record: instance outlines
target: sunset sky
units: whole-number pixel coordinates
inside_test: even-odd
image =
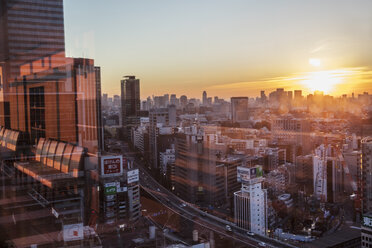
[[[66,44],[67,56],[95,58],[95,64],[102,67],[102,92],[120,95],[120,79],[125,75],[136,75],[141,81],[141,98],[167,93],[186,94],[190,97],[201,98],[202,91],[206,90],[209,96],[219,96],[227,99],[231,96],[258,96],[260,89],[270,91],[281,86],[288,90],[301,89],[306,93],[319,89],[334,95],[355,92],[372,91],[372,0],[355,0],[284,1],[274,0],[270,1],[232,0],[227,1],[211,0],[138,0],[134,1],[114,0],[64,0]]]

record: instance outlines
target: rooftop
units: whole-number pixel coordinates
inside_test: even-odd
[[[346,227],[334,233],[320,238],[309,244],[307,244],[303,247],[309,248],[328,247],[342,247],[340,246],[336,246],[355,239],[361,239],[361,230],[348,227]]]

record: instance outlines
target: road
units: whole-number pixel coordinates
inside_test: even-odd
[[[250,247],[263,247],[263,242],[266,247],[287,247],[294,248],[295,246],[273,239],[263,236],[258,235],[250,236],[246,234],[246,230],[239,228],[235,224],[222,219],[204,212],[191,204],[184,201],[165,188],[159,183],[148,173],[147,169],[140,160],[136,159],[134,161],[135,167],[138,167],[140,171],[140,187],[147,192],[164,206],[183,217],[219,234],[230,238],[238,242],[240,242]],[[124,156],[134,157],[128,147],[124,145]],[[226,225],[230,226],[232,230],[231,232],[226,230]]]

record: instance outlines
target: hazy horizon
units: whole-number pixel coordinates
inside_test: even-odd
[[[209,96],[218,96],[225,99],[234,96],[258,96],[260,90],[270,91],[282,86],[288,90],[301,89],[306,94],[318,89],[334,95],[355,92],[372,91],[372,1],[337,1],[337,6],[331,1],[300,2],[296,1],[269,1],[263,2],[238,0],[226,2],[222,1],[198,1],[176,2],[168,0],[154,2],[104,1],[85,0],[77,1],[65,0],[65,16],[66,50],[68,56],[95,58],[95,64],[102,67],[102,91],[111,95],[120,94],[120,81],[123,75],[134,75],[141,80],[141,99],[153,95],[161,95],[165,93],[185,94],[191,97],[200,98],[203,90],[207,91]]]

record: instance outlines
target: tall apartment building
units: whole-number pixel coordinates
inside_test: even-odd
[[[172,138],[173,132],[173,127],[175,127],[176,119],[175,107],[176,106],[172,105],[167,108],[152,109],[149,113],[149,140],[150,158],[151,166],[156,169],[159,169],[159,153],[164,151],[170,148],[171,143],[168,142],[168,147],[159,147],[163,144],[167,145],[162,139],[167,139],[168,141]]]
[[[147,154],[149,151],[149,139],[148,135],[149,129],[148,125],[142,124],[141,125],[137,127],[132,130],[132,138],[134,147],[140,151],[143,156],[148,157],[144,154]]]
[[[288,176],[285,174],[287,174],[285,170],[281,168],[280,170],[276,169],[266,174],[266,179],[265,181],[268,186],[268,191],[277,196],[278,195],[285,193],[286,190],[289,184],[288,181]]]
[[[276,148],[266,148],[265,151],[264,155],[263,153],[264,159],[264,161],[263,170],[268,173],[269,172],[278,168],[280,163],[279,160],[279,153],[282,152],[282,149]]]
[[[216,192],[216,196],[218,193],[220,196],[216,200],[222,203],[228,203],[233,201],[235,191],[238,191],[241,185],[237,180],[237,167],[246,165],[246,157],[242,155],[228,155],[216,160],[216,169],[217,177],[216,182],[219,182],[218,188],[223,188],[224,191]]]
[[[233,122],[245,121],[248,120],[248,97],[231,97],[231,118]]]
[[[175,165],[175,153],[174,144],[172,144],[171,148],[159,153],[159,160],[160,170],[162,174],[163,178],[166,182],[166,184],[170,189],[174,189],[174,185]]]
[[[296,173],[296,182],[301,191],[302,191],[308,196],[312,194],[313,194],[314,190],[313,167],[313,156],[311,155],[306,155],[304,156],[300,156],[296,157],[295,167]]]
[[[287,116],[273,119],[271,125],[271,135],[272,141],[280,145],[287,145],[291,146],[296,152],[287,151],[287,154],[292,154],[293,158],[290,158],[290,161],[295,161],[295,157],[301,155],[306,155],[311,153],[312,149],[312,145],[310,133],[311,131],[311,127],[309,121],[305,119],[298,119]]]
[[[362,178],[361,182],[362,200],[362,213],[365,213],[372,212],[372,137],[367,137],[361,140],[363,141],[361,142],[362,146]]]
[[[130,131],[133,126],[138,126],[140,118],[139,115],[141,101],[140,100],[140,80],[135,78],[135,76],[125,76],[125,79],[121,79],[121,122],[124,129],[124,135],[128,138],[130,138]]]
[[[175,173],[175,193],[183,199],[194,204],[196,204],[204,206],[220,204],[223,198],[225,200],[224,167],[222,164],[222,159],[219,163],[218,157],[216,156],[219,152],[217,147],[214,146],[215,142],[214,135],[206,130],[195,126],[192,126],[180,133],[176,134],[175,145],[176,150]]]
[[[267,191],[262,188],[262,184],[263,180],[262,175],[262,169],[259,165],[251,168],[245,167],[238,167],[238,181],[242,183],[241,190],[234,193],[234,205],[235,223],[240,227],[247,230],[257,234],[263,235],[267,234],[268,223],[267,212]]]
[[[326,147],[322,145],[315,149],[315,154],[313,157],[313,167],[314,189],[314,195],[319,199],[324,202],[328,202],[332,203],[337,202],[341,200],[341,194],[343,193],[344,185],[343,167],[340,160],[336,157],[333,156],[333,150],[331,146]]]

